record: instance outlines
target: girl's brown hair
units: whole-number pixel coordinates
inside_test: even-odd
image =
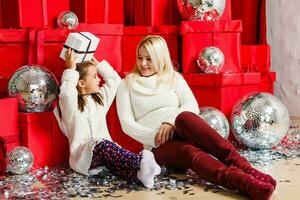
[[[88,67],[92,65],[95,65],[95,63],[91,61],[83,61],[85,62],[77,63],[76,66],[76,71],[78,71],[79,75],[79,80],[84,80],[86,75],[88,71]],[[84,110],[84,108],[86,104],[86,100],[85,95],[82,95],[78,93],[78,108],[82,113]],[[95,102],[103,106],[103,95],[99,93],[94,93],[90,94]],[[79,91],[78,85],[77,88]]]
[[[76,70],[79,74],[79,80],[84,80],[85,77],[88,71],[88,67],[92,65],[97,65],[91,61],[83,61],[85,62],[77,63],[76,66]],[[86,100],[85,95],[82,95],[78,93],[78,108],[82,113],[84,110],[84,108],[86,104]],[[100,93],[93,93],[91,94],[90,94],[95,102],[102,106],[103,106],[103,95]],[[59,116],[62,117],[62,113],[59,104],[57,106],[58,108]],[[79,90],[78,86],[77,85],[77,90]]]

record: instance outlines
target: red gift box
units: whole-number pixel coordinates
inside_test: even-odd
[[[241,45],[241,60],[242,70],[245,72],[269,72],[270,70],[270,46],[268,45]]]
[[[7,97],[8,93],[7,91],[9,79],[8,77],[1,77],[0,75],[0,98],[2,98]]]
[[[231,6],[231,0],[226,0],[226,6],[224,11],[220,19],[221,20],[225,20],[225,21],[227,20],[231,20],[232,18],[232,14],[231,16],[232,11]]]
[[[16,147],[20,146],[21,145],[20,141],[20,137],[19,133],[15,135],[5,136],[0,136],[0,139],[3,144],[3,146],[5,150],[6,153],[10,152],[10,151]]]
[[[36,32],[35,30],[15,29],[0,29],[0,58],[1,56],[0,63],[1,67],[0,68],[0,77],[10,77],[16,69],[26,64],[31,64],[35,63],[36,59],[36,47],[35,42]]]
[[[100,38],[100,42],[94,56],[100,61],[104,59],[108,61],[114,68],[116,71],[121,72],[122,70],[122,59],[121,50],[123,30],[123,26],[115,24],[96,24],[90,25],[84,24],[80,24],[77,29],[78,32],[83,31],[91,32],[99,38]],[[46,29],[38,31],[37,36],[37,59],[38,59],[37,63],[51,70],[58,79],[61,77],[62,72],[65,68],[65,61],[59,57],[60,53],[62,49],[68,34],[70,31],[66,30],[56,29]]]
[[[241,71],[240,53],[241,39],[240,35],[242,30],[242,25],[240,20],[233,20],[231,21],[202,22],[198,21],[193,22],[189,21],[183,21],[180,26],[180,32],[182,35],[182,65],[184,73],[196,73],[201,71],[197,65],[197,59],[199,54],[202,49],[211,46],[215,46],[219,48],[223,53],[225,57],[225,61],[224,65],[219,72],[231,72],[235,73]]]
[[[47,10],[47,24],[44,25],[48,25],[50,27],[58,27],[57,22],[57,18],[61,13],[65,11],[69,11],[70,10],[70,0],[46,0],[47,1],[46,12]],[[74,1],[72,0],[71,0],[72,3]],[[42,1],[46,1],[44,0],[42,0]]]
[[[17,135],[19,134],[18,121],[18,103],[16,98],[2,98],[4,99],[0,99],[0,114],[1,112],[0,119],[0,136],[5,137],[7,137]]]
[[[173,26],[168,26],[130,26],[124,27],[124,32],[122,49],[123,65],[123,72],[127,72],[132,70],[136,60],[136,49],[141,39],[147,35],[159,35],[163,37],[166,41],[168,45],[168,47],[170,51],[171,58],[175,67],[178,68],[179,43],[178,30],[178,26]]]
[[[262,72],[261,75],[261,91],[263,92],[267,92],[273,94],[274,94],[274,83],[276,80],[276,72]]]
[[[0,138],[0,175],[4,174],[6,171],[6,149],[5,145],[6,145],[4,140],[2,140],[1,136]]]
[[[252,92],[260,92],[261,82],[261,73],[222,73],[220,74],[183,74],[183,76],[191,88],[198,102],[199,106],[209,106],[214,107],[220,110],[229,118],[232,108],[237,101],[244,96]]]
[[[124,19],[123,0],[75,0],[71,1],[70,0],[71,6],[71,10],[76,13],[80,22],[91,24],[92,23],[96,23],[117,24],[123,24]]]
[[[58,126],[57,122],[54,116],[53,112],[42,112],[40,113],[20,113],[19,116],[20,125],[21,133],[21,144],[26,147],[27,147],[32,151],[34,158],[34,167],[38,167],[51,166],[68,161],[69,153],[69,147],[67,138],[63,134],[60,130]]]
[[[41,28],[45,26],[56,27],[56,21],[58,16],[61,12],[66,11],[70,9],[69,0],[9,0],[11,1],[4,0],[6,1],[1,1],[2,25],[5,28]],[[33,13],[34,10],[34,15]]]
[[[141,151],[143,147],[142,144],[133,139],[127,135],[123,132],[119,121],[116,109],[116,105],[115,101],[114,101],[107,115],[107,124],[109,131],[110,134],[113,140],[114,141],[118,143],[121,146],[126,149],[137,153]]]
[[[134,13],[134,17],[135,25],[145,25],[149,26],[166,25],[179,25],[180,21],[180,17],[177,6],[177,0],[158,0],[160,1],[154,0],[135,0],[134,5],[135,9]]]

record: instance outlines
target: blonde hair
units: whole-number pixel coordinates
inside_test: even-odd
[[[169,50],[166,42],[161,36],[155,35],[148,35],[141,40],[136,49],[136,57],[138,56],[138,52],[140,47],[145,47],[147,50],[150,56],[154,68],[157,73],[158,77],[158,81],[161,82],[171,83],[177,73],[174,69],[170,56]],[[131,87],[131,83],[138,79],[139,76],[140,78],[138,66],[136,62],[133,69],[125,78],[127,84]]]

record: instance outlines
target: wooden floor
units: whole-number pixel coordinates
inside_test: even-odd
[[[240,194],[233,192],[223,190],[218,192],[211,190],[206,191],[203,187],[199,186],[191,186],[189,193],[185,193],[181,190],[173,189],[175,190],[144,191],[127,193],[123,191],[115,192],[114,196],[122,195],[122,197],[115,198],[109,197],[104,199],[130,199],[153,200],[204,200],[227,200],[231,199],[240,200],[244,200],[248,199],[248,198]],[[272,200],[300,200],[300,158],[290,160],[284,160],[278,161],[272,166],[267,170],[277,181],[277,187],[271,199]]]

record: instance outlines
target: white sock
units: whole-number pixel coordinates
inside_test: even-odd
[[[161,167],[156,163],[155,158],[152,152],[148,150],[144,149],[143,151],[142,149],[142,157],[146,159],[152,160],[154,167],[155,165],[154,175],[159,175],[161,172]]]
[[[154,176],[155,166],[152,161],[152,160],[147,159],[143,158],[140,163],[140,169],[137,173],[137,178],[142,182],[145,187],[149,188],[153,188],[154,184]]]

